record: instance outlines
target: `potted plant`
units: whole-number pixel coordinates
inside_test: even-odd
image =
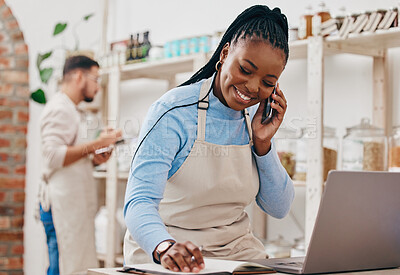
[[[73,36],[75,40],[74,50],[67,49],[64,44],[60,47],[56,48],[44,53],[38,53],[36,62],[36,66],[40,77],[41,82],[41,86],[31,93],[32,100],[41,104],[46,104],[46,99],[45,92],[43,86],[47,86],[47,85],[53,74],[54,70],[54,66],[46,66],[42,63],[50,58],[51,58],[54,52],[59,49],[64,51],[67,56],[71,55],[79,50],[79,41],[77,33],[77,29],[80,24],[89,20],[94,14],[92,13],[85,16],[78,22],[74,25],[73,30]],[[60,22],[55,25],[53,33],[53,37],[58,36],[64,33],[68,26],[68,23],[64,22]]]

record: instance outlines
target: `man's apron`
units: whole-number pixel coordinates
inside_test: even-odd
[[[257,168],[252,153],[252,135],[250,119],[247,110],[245,110],[245,119],[250,138],[250,143],[245,145],[222,145],[212,144],[205,141],[206,115],[208,104],[208,95],[205,104],[199,102],[197,138],[189,155],[177,172],[168,180],[162,201],[160,202],[159,213],[166,226],[169,233],[179,242],[190,241],[199,246],[203,246],[202,254],[206,257],[235,260],[267,258],[263,244],[251,233],[250,220],[244,208],[254,201],[259,188],[259,181]],[[126,265],[148,262],[152,262],[151,258],[142,250],[127,231],[124,242],[124,259]],[[212,84],[212,77],[202,84],[199,99],[204,98]],[[207,106],[203,110],[202,106]]]
[[[61,275],[78,274],[86,274],[88,268],[98,267],[98,263],[95,246],[94,227],[94,220],[97,209],[97,191],[92,173],[93,173],[93,166],[91,160],[87,157],[85,157],[67,166],[57,170],[51,175],[48,181],[48,193],[56,234],[59,253],[59,266]],[[75,145],[88,141],[84,135],[87,134],[81,122]]]

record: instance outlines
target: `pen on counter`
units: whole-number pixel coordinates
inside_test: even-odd
[[[194,262],[196,260],[195,256],[192,256],[191,258],[191,262]],[[199,247],[200,253],[201,251],[202,253],[203,247],[201,244]]]

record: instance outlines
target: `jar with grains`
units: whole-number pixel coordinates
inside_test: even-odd
[[[297,139],[299,138],[299,134],[296,130],[292,129],[284,128],[280,128],[275,135],[274,140],[274,144],[280,160],[283,166],[287,172],[289,176],[293,179],[295,171],[296,163],[296,147]]]
[[[398,172],[400,172],[400,125],[395,127],[394,126],[393,132],[389,140],[389,171]]]
[[[384,129],[371,125],[369,118],[363,118],[360,124],[346,129],[346,134],[343,138],[342,147],[342,170],[371,171],[382,171],[386,170],[387,150],[387,139],[384,133]]]
[[[329,170],[335,170],[337,167],[338,138],[337,138],[335,129],[330,127],[324,127],[323,138],[323,177],[324,181],[326,181]],[[303,127],[301,137],[297,141],[296,147],[297,152],[296,159],[296,169],[294,177],[294,180],[305,181],[307,173],[307,166],[308,150],[307,141],[312,137],[306,128]]]

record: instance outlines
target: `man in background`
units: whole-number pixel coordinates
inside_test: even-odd
[[[94,165],[98,165],[107,161],[111,155],[112,147],[121,137],[121,131],[109,129],[103,131],[97,139],[89,141],[86,133],[82,128],[82,115],[77,106],[81,101],[91,102],[100,88],[99,79],[99,63],[85,56],[73,56],[66,60],[63,71],[63,80],[60,92],[55,95],[46,105],[42,114],[41,124],[42,151],[44,162],[43,180],[40,185],[40,217],[45,229],[47,240],[50,264],[46,274],[79,274],[86,273],[87,269],[98,266],[98,261],[96,255],[94,233],[94,220],[97,209],[97,191],[92,173]],[[105,152],[96,155],[96,150],[102,148],[110,148]]]

